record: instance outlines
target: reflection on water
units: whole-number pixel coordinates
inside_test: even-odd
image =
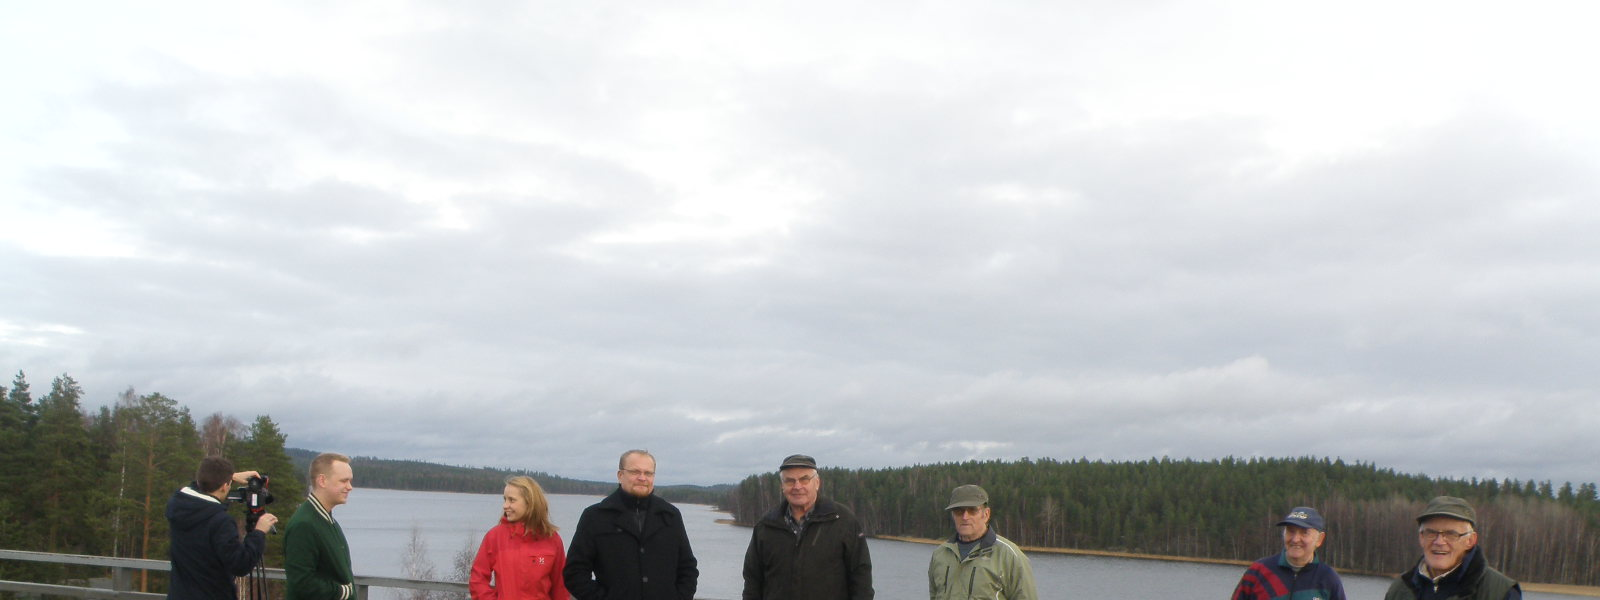
[[[501,500],[499,494],[467,494],[360,489],[351,493],[350,503],[335,509],[334,516],[341,523],[350,544],[354,571],[361,575],[403,576],[400,557],[414,526],[420,531],[440,578],[449,577],[455,554],[467,543],[475,550],[483,534],[498,521]],[[1132,559],[1029,553],[1042,598],[1146,599],[1228,598],[1244,567]],[[701,572],[699,598],[737,600],[742,586],[742,559],[751,534],[748,528],[715,523],[716,519],[729,517],[702,505],[680,505]],[[926,570],[932,546],[907,542],[872,540],[868,543],[873,559],[876,597],[881,600],[919,600],[927,597]],[[566,542],[584,508],[600,500],[598,496],[551,495],[552,518]],[[1349,599],[1381,599],[1388,584],[1386,577],[1344,576]],[[1528,600],[1575,600],[1573,596],[1527,593]],[[376,599],[395,597],[374,589]]]

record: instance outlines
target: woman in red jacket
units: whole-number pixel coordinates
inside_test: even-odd
[[[469,583],[472,600],[570,600],[562,576],[565,560],[563,543],[548,515],[548,502],[541,488],[531,477],[514,476],[507,479],[504,491],[503,514],[499,523],[486,534],[474,560]]]

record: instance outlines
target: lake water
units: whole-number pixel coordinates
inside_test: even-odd
[[[344,529],[352,552],[353,569],[359,575],[404,576],[401,557],[414,529],[419,532],[440,579],[448,579],[456,553],[468,543],[474,551],[483,534],[499,520],[501,500],[499,495],[359,489],[353,491],[348,504],[335,508],[334,515]],[[1244,567],[1148,560],[1028,553],[1042,598],[1179,599],[1228,598]],[[751,529],[715,522],[730,516],[703,505],[679,505],[700,569],[698,598],[737,600],[742,588],[742,562]],[[875,597],[881,600],[919,600],[927,597],[926,570],[933,547],[921,544],[875,539],[868,542],[873,561]],[[602,498],[598,496],[550,495],[552,518],[567,542],[583,509]],[[1388,585],[1388,578],[1348,575],[1342,577],[1350,599],[1381,599]],[[1528,600],[1575,600],[1575,596],[1527,593]],[[374,598],[390,598],[397,595],[374,589]]]

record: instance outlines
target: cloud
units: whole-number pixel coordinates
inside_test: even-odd
[[[31,35],[0,42],[0,56],[51,46],[55,69],[19,77],[4,120],[1,221],[25,224],[0,233],[1,362],[43,377],[68,371],[105,400],[128,386],[173,396],[199,413],[272,414],[297,445],[357,454],[521,467],[604,480],[619,450],[644,445],[662,458],[663,482],[730,482],[800,451],[831,465],[869,467],[999,457],[1336,456],[1433,474],[1583,480],[1596,449],[1583,403],[1595,392],[1596,225],[1592,83],[1532,75],[1589,55],[1580,42],[1526,39],[1528,47],[1478,46],[1476,32],[1516,33],[1478,9],[1452,13],[1446,48],[1417,48],[1404,24],[1383,19],[1352,41],[1338,25],[1379,8],[1315,15],[1284,7],[1217,10],[1161,3],[932,9],[908,21],[891,9],[850,6],[852,20],[810,7],[412,6],[382,12],[269,7],[250,14],[139,15],[76,50]]]

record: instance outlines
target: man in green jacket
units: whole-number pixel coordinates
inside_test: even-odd
[[[287,584],[286,600],[349,600],[356,596],[348,544],[340,526],[331,515],[331,509],[347,502],[352,486],[353,473],[347,456],[324,452],[312,461],[309,471],[309,491],[307,499],[290,518],[286,527],[284,545]]]
[[[1474,509],[1461,497],[1439,496],[1432,499],[1417,518],[1419,543],[1424,554],[1414,567],[1393,580],[1385,596],[1385,600],[1520,600],[1522,596],[1519,584],[1488,565],[1479,544],[1478,521]]]
[[[929,569],[929,591],[932,600],[979,598],[1002,598],[1010,600],[1037,600],[1038,596],[1029,560],[1013,542],[996,534],[988,525],[991,515],[988,494],[978,485],[964,485],[954,489],[948,508],[957,533],[934,550]]]

